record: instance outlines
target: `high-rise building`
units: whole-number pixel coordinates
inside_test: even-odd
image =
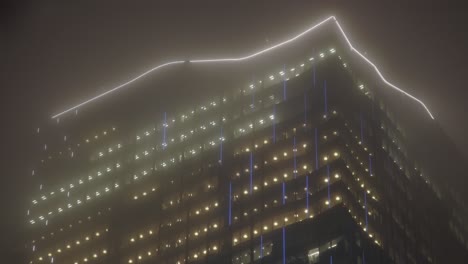
[[[31,178],[36,185],[27,214],[30,238],[26,245],[30,263],[235,263],[448,263],[458,263],[467,258],[468,237],[464,193],[445,184],[464,171],[457,157],[454,161],[441,160],[440,155],[459,157],[442,134],[431,114],[422,102],[386,81],[375,66],[350,45],[333,17],[318,26],[281,45],[235,61],[235,67],[247,69],[232,75],[240,78],[239,84],[217,75],[221,72],[228,73],[228,61],[190,61],[173,63],[168,70],[157,68],[151,74],[164,76],[127,84],[134,86],[150,86],[126,90],[114,95],[100,96],[54,117],[36,130],[42,153]],[[313,34],[313,47],[285,51],[280,50],[307,34]],[[181,85],[189,88],[178,91],[174,83],[185,78],[191,80]],[[202,90],[213,81],[217,87],[224,83],[226,87]],[[237,61],[263,60],[247,66]]]

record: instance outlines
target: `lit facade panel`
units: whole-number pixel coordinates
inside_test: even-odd
[[[237,90],[213,96],[202,104],[185,105],[175,112],[158,112],[141,127],[130,126],[123,121],[95,128],[91,117],[80,118],[80,114],[53,126],[51,134],[60,134],[60,127],[80,127],[80,133],[71,135],[65,142],[75,139],[72,151],[64,142],[59,158],[46,158],[36,173],[40,180],[38,192],[32,196],[27,218],[31,229],[31,239],[27,245],[31,263],[294,263],[366,263],[440,263],[444,252],[427,232],[447,222],[441,218],[426,218],[429,213],[446,210],[425,181],[408,153],[404,133],[385,108],[376,98],[379,92],[360,81],[335,49],[325,49],[309,60],[268,75]],[[463,254],[447,226],[435,235],[444,243],[454,245],[453,254]],[[429,201],[434,207],[426,211],[417,206]]]

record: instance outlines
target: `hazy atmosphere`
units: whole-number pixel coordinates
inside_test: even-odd
[[[27,208],[30,198],[26,195],[31,189],[30,176],[37,144],[32,136],[36,128],[54,114],[108,90],[161,63],[173,60],[184,60],[193,58],[242,56],[289,38],[331,15],[336,17],[356,47],[375,62],[388,80],[424,101],[442,128],[468,160],[468,120],[467,116],[468,84],[468,38],[466,9],[461,1],[410,1],[308,1],[133,1],[82,1],[65,3],[61,1],[8,1],[0,5],[0,71],[2,127],[2,182],[1,186],[2,230],[0,250],[5,263],[27,263],[23,257]]]

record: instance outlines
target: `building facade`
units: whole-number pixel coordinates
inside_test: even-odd
[[[361,65],[337,42],[327,41],[321,48],[293,64],[270,66],[277,69],[239,87],[205,95],[200,102],[177,104],[169,111],[147,109],[143,97],[137,108],[142,109],[137,119],[134,106],[115,105],[81,114],[77,112],[55,119],[36,130],[43,154],[32,174],[35,188],[27,214],[30,238],[26,243],[28,263],[235,263],[444,263],[448,260],[458,263],[468,256],[463,204],[427,178],[425,169],[413,148],[412,134],[404,124],[428,127],[433,123],[419,108],[398,97],[402,105],[387,102],[388,92],[375,73]],[[400,120],[401,111],[411,110],[422,124]]]

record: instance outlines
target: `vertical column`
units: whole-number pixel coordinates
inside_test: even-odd
[[[282,205],[285,205],[285,189],[286,191],[285,187],[286,188],[285,182],[283,179],[282,186]]]
[[[282,263],[285,264],[286,264],[286,235],[285,228],[283,225],[282,232]]]
[[[259,253],[260,256],[260,259],[262,259],[264,254],[263,243],[263,235],[261,235],[260,238],[260,250],[259,248],[260,252],[259,251],[260,255]]]

